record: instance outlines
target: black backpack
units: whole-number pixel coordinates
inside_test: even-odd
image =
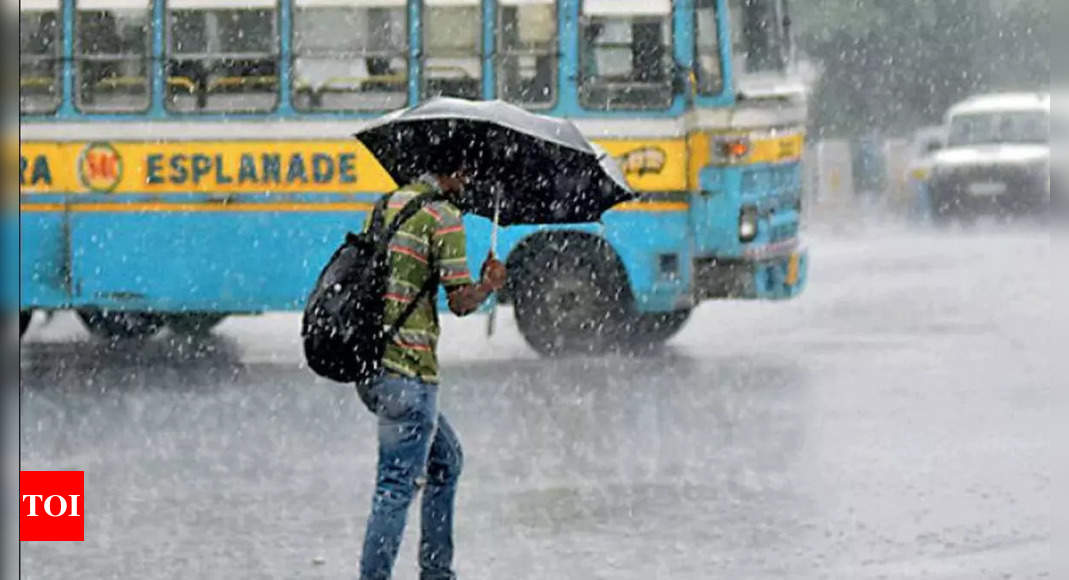
[[[385,295],[390,274],[388,244],[403,224],[430,203],[444,199],[440,194],[418,196],[403,207],[389,226],[384,230],[384,214],[391,195],[381,197],[372,213],[370,226],[360,234],[348,233],[344,242],[334,253],[322,271],[307,301],[303,316],[301,333],[307,365],[318,375],[340,382],[361,383],[373,378],[381,369],[381,363],[386,347],[423,299],[437,289],[438,277],[433,273],[388,333],[384,329]]]

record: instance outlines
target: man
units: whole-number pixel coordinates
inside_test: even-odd
[[[420,564],[422,580],[443,580],[456,578],[452,568],[453,546],[452,534],[455,492],[462,465],[462,452],[458,438],[444,416],[438,412],[438,370],[436,349],[439,332],[435,294],[418,306],[388,346],[383,361],[384,373],[366,385],[358,385],[358,393],[367,407],[378,416],[379,453],[377,483],[366,531],[360,567],[363,580],[389,580],[404,530],[406,513],[418,487],[422,486]],[[388,326],[399,318],[406,305],[414,299],[428,278],[435,275],[446,290],[451,311],[460,316],[472,313],[489,295],[503,287],[506,277],[504,264],[490,256],[483,265],[480,283],[473,283],[467,265],[465,231],[459,210],[448,200],[429,204],[402,226],[389,245],[392,271],[387,290],[385,320]],[[458,199],[467,181],[457,149],[443,152],[429,173],[393,194],[385,217],[387,225],[407,202],[421,195],[443,194],[447,198]]]

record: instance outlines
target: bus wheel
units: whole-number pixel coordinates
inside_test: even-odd
[[[226,318],[226,314],[204,313],[187,313],[185,314],[171,314],[165,316],[165,321],[171,330],[177,334],[197,336],[202,336],[208,334],[212,329]]]
[[[687,321],[691,313],[690,309],[671,312],[657,313],[635,313],[622,333],[621,341],[625,347],[635,349],[647,349],[656,348],[660,346],[680,331]]]
[[[161,316],[153,313],[99,310],[79,310],[78,313],[83,322],[92,334],[106,339],[135,339],[148,338],[156,334],[163,327],[163,320]]]
[[[32,318],[32,311],[26,310],[19,312],[19,316],[20,332],[19,336],[22,337],[28,328]]]
[[[593,238],[572,235],[547,237],[545,244],[535,251],[526,253],[519,264],[510,267],[510,275],[513,279],[513,299],[519,329],[530,346],[544,356],[565,356],[603,352],[616,345],[620,324],[625,318],[629,291],[627,281],[615,253],[603,243]]]

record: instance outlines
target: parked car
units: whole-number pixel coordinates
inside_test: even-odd
[[[1051,102],[1049,93],[1014,93],[976,96],[954,106],[946,114],[946,146],[931,156],[927,178],[925,182],[931,215],[938,221],[953,219],[971,219],[983,214],[1006,215],[1043,214],[1051,204],[1050,152],[1050,130]]]

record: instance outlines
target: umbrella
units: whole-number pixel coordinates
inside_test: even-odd
[[[388,114],[368,124],[355,135],[371,152],[396,183],[408,183],[426,172],[429,161],[440,155],[461,155],[471,178],[462,196],[455,200],[460,210],[493,219],[490,256],[496,255],[498,225],[553,223],[576,223],[596,220],[612,206],[635,197],[615,160],[599,147],[586,139],[574,124],[566,120],[534,114],[502,101],[476,101],[439,97],[417,106]],[[493,333],[496,310],[495,298],[488,319],[488,335]]]
[[[425,172],[429,160],[446,151],[462,155],[472,178],[461,199],[456,200],[460,210],[495,219],[495,225],[593,222],[612,206],[635,197],[614,159],[584,137],[575,125],[566,120],[534,114],[502,101],[477,101],[440,97],[414,107],[393,112],[369,123],[355,134],[397,183],[409,183]]]

